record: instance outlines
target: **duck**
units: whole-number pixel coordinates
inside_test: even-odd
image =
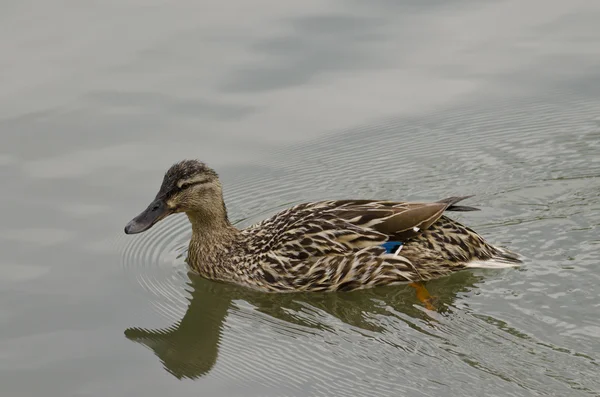
[[[447,212],[465,212],[480,209],[458,204],[471,196],[453,196],[433,202],[412,202],[360,199],[314,201],[296,204],[246,228],[238,229],[229,220],[219,176],[212,168],[198,160],[183,160],[171,166],[165,174],[158,192],[149,206],[126,225],[123,231],[127,234],[143,233],[172,214],[185,213],[191,225],[192,232],[186,261],[191,270],[203,277],[214,281],[234,284],[260,291],[277,293],[350,291],[383,286],[421,283],[467,269],[516,267],[522,263],[521,255],[504,248],[490,244],[476,232],[447,216]]]

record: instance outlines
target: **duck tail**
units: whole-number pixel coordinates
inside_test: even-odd
[[[519,267],[523,262],[523,258],[522,256],[507,249],[493,246],[494,252],[491,257],[491,258],[483,260],[474,260],[466,263],[466,267],[473,268],[484,268],[493,269],[515,267]]]

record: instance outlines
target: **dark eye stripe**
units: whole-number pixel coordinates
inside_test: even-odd
[[[185,183],[182,184],[179,189],[183,190],[184,189],[188,188],[191,186],[207,183],[209,181],[205,180],[202,180],[200,181]]]

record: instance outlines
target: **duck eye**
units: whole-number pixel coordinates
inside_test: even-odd
[[[179,190],[184,190],[192,186],[199,185],[200,185],[207,182],[203,180],[190,180],[192,181],[187,181],[180,184],[182,185],[179,185]]]

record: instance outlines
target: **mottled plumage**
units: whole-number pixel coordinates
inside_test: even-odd
[[[153,204],[126,226],[126,233],[136,233],[146,230],[159,220],[175,212],[186,212],[192,225],[193,232],[189,247],[188,262],[192,268],[207,278],[234,283],[265,291],[280,292],[353,290],[377,286],[428,280],[470,267],[499,267],[514,266],[521,263],[517,255],[504,249],[492,246],[472,230],[443,215],[444,211],[472,211],[476,208],[455,205],[467,197],[454,197],[428,203],[357,200],[324,201],[300,204],[282,211],[268,219],[240,231],[229,223],[217,174],[200,162],[188,160],[174,165],[166,174],[161,188]]]

